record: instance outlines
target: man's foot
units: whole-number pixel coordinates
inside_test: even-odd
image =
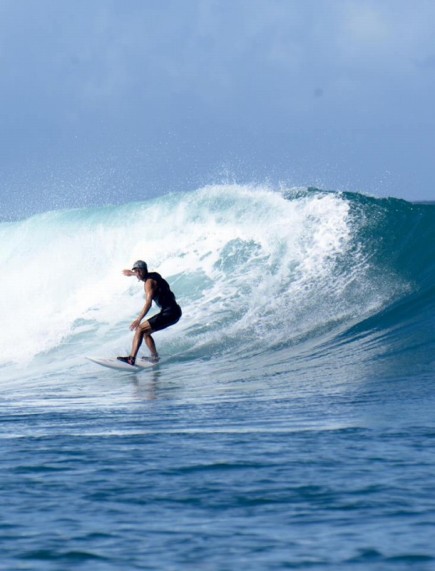
[[[160,359],[161,358],[157,355],[152,355],[148,357],[145,356],[141,358],[144,360],[153,363],[158,363]]]
[[[133,366],[135,365],[135,358],[131,356],[126,357],[122,357],[118,356],[117,359],[130,365]]]

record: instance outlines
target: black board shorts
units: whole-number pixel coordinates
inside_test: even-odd
[[[153,331],[158,331],[166,328],[178,322],[181,317],[182,313],[181,308],[177,305],[172,307],[163,309],[161,312],[155,315],[148,320],[148,322],[151,327]]]

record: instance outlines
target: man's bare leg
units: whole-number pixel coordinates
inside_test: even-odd
[[[136,359],[137,354],[142,343],[144,336],[145,338],[145,342],[151,354],[151,358],[157,360],[159,358],[154,340],[151,335],[152,329],[147,320],[138,327],[135,334],[133,341],[131,356]]]
[[[145,342],[147,346],[150,351],[152,360],[153,359],[159,359],[155,343],[153,338],[150,334],[146,334],[145,337]]]

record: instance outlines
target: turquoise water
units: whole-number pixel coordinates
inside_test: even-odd
[[[435,470],[434,351],[435,205],[314,190],[281,190],[235,186],[216,186],[119,207],[45,213],[25,220],[0,224],[1,304],[0,360],[2,469],[0,473],[2,569],[175,569],[233,570],[245,566],[251,569],[430,570],[435,566],[433,476]],[[115,372],[86,361],[84,355],[108,356],[128,352],[132,336],[127,327],[143,303],[142,285],[120,272],[140,257],[169,280],[184,310],[179,324],[154,336],[163,358],[160,366],[135,375]]]

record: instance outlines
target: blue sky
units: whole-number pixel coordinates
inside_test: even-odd
[[[435,1],[421,0],[413,4],[406,0],[0,0],[0,169],[0,216],[20,215],[51,208],[123,202],[229,180],[357,191],[383,196],[391,195],[412,200],[435,199],[432,169],[435,144]]]

